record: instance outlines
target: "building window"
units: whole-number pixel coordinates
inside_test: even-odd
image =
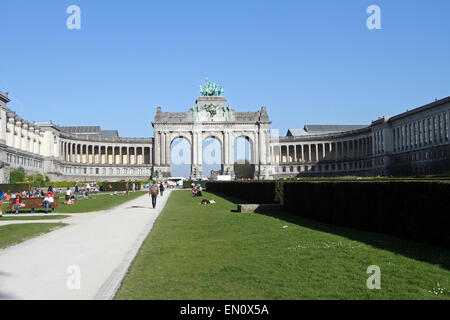
[[[445,135],[445,139],[448,140],[449,136],[449,122],[448,113],[446,113],[444,117],[444,121]]]
[[[432,137],[432,124],[431,120],[433,120],[429,118],[428,120],[427,118],[428,123],[427,128],[428,126],[428,142],[431,143],[433,142]]]

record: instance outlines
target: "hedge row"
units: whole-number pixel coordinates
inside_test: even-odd
[[[275,181],[253,181],[231,182],[226,182],[207,182],[206,187],[209,192],[215,192],[234,197],[254,203],[283,203],[283,182]]]
[[[198,185],[199,184],[203,187],[201,188],[206,188],[207,182],[205,181],[183,181],[183,188],[192,188],[192,184]]]
[[[433,182],[371,182],[363,183],[353,182],[337,183],[333,182],[321,183],[293,183],[286,182],[284,186],[284,204],[287,210],[291,213],[330,224],[393,235],[407,239],[450,247],[450,216],[448,212],[450,205],[450,184]]]
[[[9,192],[16,193],[24,191],[27,191],[33,188],[31,183],[18,183],[16,184],[0,184],[0,186],[1,190],[5,193],[9,191]]]
[[[99,184],[101,192],[102,191],[125,191],[127,182],[104,182],[100,184]],[[129,189],[131,192],[132,188],[132,184],[135,183],[135,190],[140,190],[141,186],[141,183],[136,181],[130,181],[132,182],[128,182]]]

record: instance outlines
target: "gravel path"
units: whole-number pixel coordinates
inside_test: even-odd
[[[18,245],[0,251],[0,299],[61,300],[97,300],[113,298],[130,264],[136,255],[143,241],[150,232],[154,222],[164,206],[170,194],[170,190],[166,190],[164,197],[159,197],[156,209],[151,209],[151,200],[147,194],[110,210],[90,213],[73,215],[60,221],[69,225],[68,226],[24,242]],[[27,223],[27,221],[13,221],[17,223]]]

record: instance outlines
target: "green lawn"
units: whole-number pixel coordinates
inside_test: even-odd
[[[89,199],[83,200],[81,195],[78,200],[76,200],[74,205],[64,205],[64,195],[59,195],[59,206],[55,209],[55,213],[81,213],[98,211],[110,209],[114,207],[143,195],[147,193],[139,191],[140,192],[130,193],[127,197],[121,194],[118,196],[111,196],[110,193],[103,193],[95,195],[91,195],[94,199]],[[3,213],[5,214],[9,212],[9,203],[3,203]],[[30,210],[22,210],[21,213],[25,213],[30,212]],[[36,210],[36,212],[44,212],[44,210]]]
[[[424,299],[450,299],[450,250],[410,242],[397,238],[327,225],[283,213],[269,215],[257,214],[242,214],[235,212],[237,204],[206,192],[204,198],[217,200],[215,205],[199,205],[200,199],[191,198],[190,191],[173,192],[166,207],[156,222],[150,236],[146,239],[116,295],[116,299],[201,299]],[[378,265],[381,269],[381,290],[368,290],[365,283],[370,275],[365,272],[370,265]],[[445,289],[445,294],[430,293],[439,286]]]
[[[52,231],[65,226],[65,224],[61,223],[39,223],[33,224],[17,224],[4,226],[0,226],[0,250],[10,246],[15,245],[24,241]]]
[[[36,220],[60,220],[69,217],[69,215],[55,215],[51,216],[47,215],[45,216],[13,216],[15,217],[7,216],[9,217],[4,216],[4,217],[0,219],[0,223],[2,221],[22,221],[27,220],[31,221]]]

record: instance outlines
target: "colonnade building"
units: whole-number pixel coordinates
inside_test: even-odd
[[[23,119],[6,106],[10,101],[7,94],[0,92],[0,183],[8,183],[11,170],[23,167],[28,174],[41,173],[53,181],[103,181],[142,180],[171,176],[171,145],[177,138],[187,139],[191,148],[191,179],[198,179],[209,175],[202,168],[202,142],[208,138],[216,138],[221,145],[222,173],[233,175],[235,139],[244,138],[250,142],[251,163],[255,164],[257,179],[267,179],[308,176],[361,176],[435,174],[450,171],[450,150],[449,133],[450,97],[443,99],[389,118],[385,117],[378,119],[367,125],[308,125],[301,129],[289,129],[286,136],[276,137],[270,136],[271,122],[265,106],[256,112],[235,112],[223,96],[200,96],[193,107],[185,113],[164,113],[158,106],[153,124],[155,138],[122,138],[115,130],[102,130],[99,126],[63,127],[50,122],[30,122]]]

